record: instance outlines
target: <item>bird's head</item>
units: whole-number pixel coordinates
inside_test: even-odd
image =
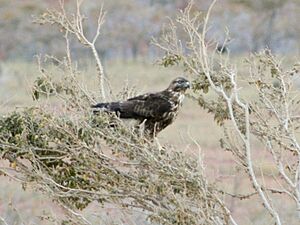
[[[186,79],[182,77],[178,77],[174,79],[170,84],[168,88],[168,90],[171,90],[177,92],[185,92],[188,88],[192,87],[190,86],[190,82]]]

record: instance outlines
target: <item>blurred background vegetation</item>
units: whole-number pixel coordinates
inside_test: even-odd
[[[232,41],[227,47],[232,54],[242,54],[248,52],[256,52],[267,46],[275,53],[288,54],[299,53],[300,30],[298,22],[300,18],[300,1],[294,0],[221,0],[214,9],[211,21],[211,27],[208,37],[214,37],[218,43],[224,41],[224,30],[228,27]],[[123,60],[148,59],[155,59],[160,52],[150,43],[152,37],[158,37],[162,31],[163,24],[167,21],[167,17],[173,18],[178,10],[186,7],[188,0],[105,0],[101,1],[87,1],[83,10],[85,15],[89,17],[85,24],[92,31],[96,23],[99,4],[103,4],[107,13],[106,22],[103,26],[101,40],[96,44],[103,60],[119,59]],[[30,61],[35,54],[46,53],[58,56],[64,54],[64,43],[59,31],[31,23],[33,16],[41,13],[48,8],[58,7],[58,2],[54,0],[38,0],[34,1],[26,0],[18,1],[0,0],[0,60],[20,59]],[[76,58],[89,58],[89,52],[75,44],[72,48],[72,52],[76,52]],[[199,11],[206,11],[211,1],[198,0],[194,1]],[[64,0],[67,6],[72,7],[72,1]]]

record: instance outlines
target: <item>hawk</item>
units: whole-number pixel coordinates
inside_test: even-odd
[[[146,134],[153,138],[161,131],[169,125],[174,121],[178,113],[179,108],[182,104],[185,94],[186,90],[190,88],[190,84],[188,80],[182,77],[179,77],[171,81],[170,85],[164,90],[160,92],[152,93],[148,93],[131,98],[124,101],[112,102],[104,103],[100,103],[91,106],[94,110],[94,112],[102,111],[116,113],[117,116],[124,119],[133,119],[137,120],[140,124],[144,123],[144,129]]]

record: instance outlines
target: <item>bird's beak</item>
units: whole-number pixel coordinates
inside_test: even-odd
[[[184,87],[187,88],[191,88],[190,81],[189,83],[188,81],[184,83]]]

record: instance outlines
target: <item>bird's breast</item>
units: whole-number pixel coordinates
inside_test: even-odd
[[[177,105],[181,105],[183,102],[185,95],[183,93],[179,92],[175,92],[174,94],[173,92],[173,97],[172,99],[176,106]]]
[[[180,106],[183,102],[185,95],[180,93],[179,97],[178,98]]]

